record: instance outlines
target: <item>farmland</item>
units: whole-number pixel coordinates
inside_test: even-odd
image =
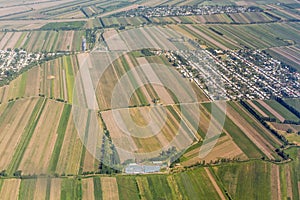
[[[300,110],[300,103],[299,99],[285,99],[284,101],[291,106],[297,110]]]
[[[286,47],[278,47],[272,48],[268,51],[271,55],[285,63],[291,66],[292,66],[299,71],[300,70],[299,66],[300,62],[299,57],[299,46],[290,46]]]
[[[284,137],[286,141],[292,144],[299,145],[300,141],[298,134],[300,130],[299,122],[299,118],[294,114],[297,114],[298,104],[297,99],[285,99],[281,101],[272,100],[264,101],[260,100],[254,101],[247,101],[248,104],[255,113],[256,118],[260,120],[267,128],[269,127],[273,132],[277,133],[277,137]]]
[[[274,109],[278,112],[279,118],[281,118],[291,121],[299,121],[299,118],[289,111],[284,107],[277,102],[275,101],[270,100],[272,101],[266,101],[266,102],[271,108],[268,109]]]
[[[263,12],[255,12],[251,13],[242,13],[224,14],[202,15],[183,16],[173,17],[152,17],[148,20],[155,24],[247,24],[266,23],[273,22],[277,21]],[[129,18],[129,19],[133,19],[136,17],[131,17],[133,18]],[[129,24],[127,25],[131,25],[133,24]]]
[[[18,99],[31,97],[44,96],[49,98],[68,102],[72,102],[73,94],[73,88],[75,76],[78,70],[77,56],[64,56],[44,63],[39,66],[40,67],[35,67],[25,72],[10,83],[10,84],[0,88],[0,102],[4,103],[9,101]]]
[[[210,167],[196,167],[180,172],[176,172],[171,174],[130,176],[126,175],[119,175],[111,177],[103,176],[99,176],[87,177],[80,179],[70,177],[60,178],[51,178],[43,177],[36,179],[7,179],[1,180],[1,187],[0,191],[1,195],[8,198],[33,199],[39,199],[42,197],[50,197],[50,199],[65,198],[101,199],[102,198],[108,199],[112,198],[125,199],[156,199],[160,197],[171,199],[194,199],[200,194],[210,199],[244,198],[249,199],[257,198],[262,199],[281,199],[285,197],[289,197],[295,199],[299,197],[298,190],[298,186],[291,183],[299,182],[299,157],[299,149],[293,148],[288,150],[292,157],[296,158],[294,162],[282,165],[278,165],[262,161],[253,161],[237,163],[228,163],[223,165]],[[247,176],[247,174],[253,174],[253,176]],[[243,195],[247,192],[247,198]]]
[[[111,17],[107,17],[105,18],[101,18],[99,19],[104,27],[108,28],[111,27],[129,26],[137,26],[148,23],[148,22],[145,18],[139,17],[129,18]]]
[[[209,46],[224,49],[228,48],[233,49],[239,48],[247,46],[247,47],[257,49],[274,47],[279,46],[285,46],[289,44],[286,40],[293,40],[298,41],[299,37],[297,31],[289,28],[291,27],[287,24],[273,23],[275,24],[264,24],[242,25],[196,25],[198,26],[186,25],[176,26],[170,25],[171,28],[180,32],[186,35],[190,34],[193,38],[197,38]],[[284,30],[286,31],[286,34],[283,34]],[[207,36],[206,33],[210,33]],[[251,41],[251,43],[248,42]]]
[[[1,41],[0,42],[0,49],[5,49],[12,48],[12,49],[16,48],[20,48],[24,49],[29,52],[39,52],[43,51],[47,52],[68,51],[81,51],[81,38],[85,35],[84,31],[57,31],[59,32],[53,31],[31,31],[29,32],[8,32],[4,33]]]
[[[75,129],[74,124],[70,117],[70,109],[71,107],[62,103],[36,97],[34,98],[24,99],[13,102],[2,104],[1,123],[6,133],[14,132],[14,135],[2,135],[2,146],[8,150],[7,145],[9,139],[15,141],[8,147],[12,148],[11,153],[12,151],[11,157],[4,157],[1,160],[1,170],[7,169],[8,173],[12,175],[15,171],[20,170],[25,174],[45,174],[49,173],[70,174],[77,174],[79,170],[80,158],[82,147],[82,143]],[[93,157],[86,157],[83,167],[95,162]],[[8,119],[14,127],[4,126],[8,123]],[[47,123],[49,128],[41,130],[41,128],[46,126]],[[33,154],[36,159],[34,160],[31,159]],[[24,104],[28,108],[24,111]],[[54,116],[51,118],[46,118],[46,116]],[[89,170],[95,170],[97,169],[92,169],[86,168]],[[19,107],[23,104],[23,108]],[[13,110],[18,110],[17,112]]]
[[[218,168],[214,168],[215,173],[222,181],[225,187],[232,198],[237,199],[243,198],[248,199],[271,199],[271,191],[270,184],[271,186],[270,164],[257,162],[252,162],[248,163],[242,163],[237,165],[233,164],[229,164]],[[253,174],[253,176],[248,176],[245,174]],[[245,196],[245,192],[247,192],[247,196]]]
[[[101,110],[106,110],[111,108],[128,106],[126,100],[131,91],[134,92],[130,100],[129,106],[143,106],[153,104],[153,99],[160,99],[161,104],[171,104],[176,101],[175,97],[167,89],[159,85],[168,85],[170,90],[176,86],[170,87],[170,83],[174,80],[179,78],[177,73],[171,66],[163,56],[155,56],[147,57],[147,59],[135,57],[132,53],[128,55],[122,56],[113,62],[104,72],[98,84],[97,91],[97,97],[99,106]],[[128,87],[129,92],[124,91],[118,95],[120,99],[117,105],[111,105],[112,101],[113,90],[121,77],[124,85],[125,83]],[[188,88],[184,88],[191,84],[187,82],[181,77],[176,87],[181,89],[175,93],[181,97],[194,95],[189,93],[193,91]],[[195,98],[189,96],[189,102],[201,102],[207,100],[198,88],[194,87],[196,93]],[[162,69],[157,66],[159,65],[164,65]],[[122,76],[127,72],[126,79]],[[133,88],[142,85],[135,90]],[[156,82],[156,84],[149,84],[152,82]],[[142,68],[136,66],[138,66],[145,66]]]
[[[239,1],[201,0],[108,1],[104,0],[24,1],[11,0],[0,2],[0,51],[0,63],[1,81],[8,84],[0,88],[0,199],[119,199],[123,200],[174,199],[273,199],[300,200],[300,117],[300,101],[297,97],[299,88],[299,20],[299,5],[292,0]],[[174,13],[181,6],[192,5],[195,10],[203,6],[217,5],[215,13],[193,15],[186,7],[181,7],[186,10],[176,14],[138,15],[127,16],[124,12],[133,9],[142,9],[146,6],[167,6],[174,6]],[[237,11],[235,5],[250,7],[256,11]],[[226,92],[229,87],[234,94],[231,98],[218,91],[219,87]],[[87,42],[87,50],[82,50],[84,37]],[[24,63],[24,69],[18,67],[16,60]],[[23,52],[26,56],[12,56],[16,52]],[[26,59],[31,56],[40,58],[29,60],[29,67]],[[156,7],[159,11],[166,7]]]

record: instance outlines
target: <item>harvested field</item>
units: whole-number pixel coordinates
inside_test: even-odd
[[[0,42],[0,49],[6,50],[8,48],[23,48],[29,52],[36,52],[47,51],[51,52],[62,51],[80,51],[81,49],[80,45],[77,45],[78,41],[81,43],[81,37],[86,34],[82,31],[58,31],[60,32],[52,31],[33,31],[29,32],[27,31],[25,32],[7,32],[2,38]]]
[[[135,56],[135,52],[123,55],[116,59],[106,68],[98,82],[94,75],[104,69],[90,68],[91,79],[97,84],[96,95],[100,110],[105,110],[113,108],[124,108],[134,106],[146,106],[155,104],[154,100],[159,99],[158,105],[159,104],[167,105],[175,103],[194,103],[207,100],[202,91],[194,84],[183,78],[171,65],[164,57],[153,56],[149,57],[141,57]],[[92,59],[88,62],[95,63],[102,58],[104,63],[109,59],[107,55],[100,55]],[[112,96],[118,94],[117,102]]]
[[[18,199],[19,188],[20,186],[21,180],[19,179],[7,179],[3,181],[1,189],[0,195],[2,199],[9,199],[13,200],[14,199]]]
[[[127,50],[128,48],[125,43],[122,39],[119,34],[116,30],[109,30],[104,33],[103,36],[104,37],[107,44],[110,50],[114,51],[121,50]]]
[[[142,28],[132,29],[125,31],[120,32],[120,34],[121,38],[125,41],[127,45],[129,50],[135,50],[147,48],[152,48],[170,50],[175,50],[177,49],[174,45],[170,40],[172,37],[169,36],[169,34],[173,35],[177,33],[175,33],[170,29],[163,28],[159,27],[148,27],[146,28]],[[168,34],[165,33],[168,32]]]
[[[5,47],[8,42],[12,36],[14,34],[11,32],[7,32],[4,36],[4,38],[3,36],[0,42],[0,49],[2,50],[6,50]]]
[[[13,49],[18,41],[22,34],[22,32],[14,32],[16,33],[12,33],[14,34],[9,38],[7,43],[5,47],[3,47],[3,49],[7,49],[9,48]]]
[[[182,104],[191,103],[198,103],[198,101],[202,102],[203,101],[207,101],[207,99],[203,97],[203,91],[201,91],[199,87],[195,87],[194,83],[192,83],[180,75],[179,72],[172,68],[170,64],[165,57],[160,56],[160,57],[153,56],[149,57],[146,57],[149,64],[146,63],[145,60],[142,60],[141,64],[145,64],[151,66],[151,67],[144,68],[148,70],[145,73],[149,80],[158,81],[151,85],[158,85],[162,84],[172,98],[175,103],[184,103]],[[156,74],[150,73],[154,76],[149,76],[151,68]],[[160,90],[163,90],[162,86]],[[161,97],[163,97],[167,94],[163,94],[165,95]]]
[[[285,169],[286,183],[287,193],[287,197],[291,199],[293,199],[293,191],[292,187],[293,188],[292,186],[293,182],[292,184],[292,179],[291,175],[290,166],[287,166],[286,164]]]
[[[61,184],[62,180],[60,179],[52,179],[51,182],[50,194],[50,198],[48,199],[53,200],[58,200],[62,198],[60,198],[61,196]]]
[[[119,199],[118,188],[118,187],[117,183],[116,178],[110,177],[102,177],[101,180],[101,185],[102,189],[103,199],[112,200],[114,200]]]
[[[29,97],[38,96],[39,92],[40,73],[40,69],[39,67],[35,67],[27,72],[26,71],[27,75],[26,85],[24,93],[24,97]]]
[[[31,99],[21,100],[14,102],[9,103],[0,107],[5,108],[1,114],[0,119],[0,126],[1,130],[0,137],[0,151],[1,155],[0,165],[0,169],[7,169],[9,165],[12,160],[12,156],[15,152],[16,148],[19,144],[21,140],[22,135],[24,134],[24,130],[27,124],[38,100],[36,97]]]
[[[82,179],[82,199],[85,200],[93,200],[95,199],[94,194],[94,185],[93,178],[89,178],[87,179]]]
[[[162,149],[166,149],[172,145],[176,147],[179,150],[184,148],[193,142],[193,134],[184,122],[181,128],[179,124],[181,117],[174,108],[170,107],[166,108],[160,107],[144,108],[140,108],[124,109],[112,111],[102,112],[102,116],[110,133],[113,142],[119,149],[117,149],[122,163],[123,162],[130,158],[131,154],[136,153],[147,153],[139,156],[157,156]],[[129,117],[128,113],[135,113]]]
[[[222,136],[218,141],[211,151],[206,157],[202,158],[199,157],[199,151],[201,147],[195,149],[189,152],[184,154],[184,158],[188,160],[181,163],[184,164],[182,165],[189,166],[198,162],[200,162],[204,161],[207,163],[221,159],[236,159],[245,160],[249,159],[247,157],[235,143],[227,136]],[[204,149],[204,151],[210,150],[208,149]]]
[[[156,95],[157,93],[157,96],[163,104],[170,104],[174,103],[173,99],[172,98],[166,89],[155,71],[150,67],[144,67],[150,65],[146,58],[142,57],[141,58],[137,58],[137,60],[140,66],[144,69],[144,74],[146,75],[146,79],[150,82],[157,83],[152,85],[152,86],[155,92]]]
[[[47,178],[39,178],[38,180],[37,178],[35,191],[34,195],[34,199],[38,200],[39,199],[44,199],[46,198],[47,182]]]
[[[56,172],[60,174],[64,173],[67,174],[74,174],[78,173],[80,165],[81,154],[83,147],[82,142],[78,134],[74,124],[72,116],[70,116],[64,138],[59,155],[59,158],[57,162]]]
[[[53,101],[47,101],[44,109],[40,117],[34,133],[33,134],[28,147],[25,152],[19,167],[25,174],[34,174],[47,173],[48,166],[53,151],[57,136],[56,132],[58,127],[58,123],[63,109],[63,104],[58,103]]]

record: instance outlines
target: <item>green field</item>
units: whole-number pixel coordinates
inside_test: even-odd
[[[62,180],[61,190],[61,194],[60,199],[67,200],[81,199],[82,195],[81,182],[78,180],[70,178],[67,178]]]
[[[49,23],[47,24],[40,28],[43,30],[77,30],[83,28],[86,22],[82,21],[77,21],[75,22],[59,22]]]
[[[131,200],[140,199],[140,196],[138,186],[135,177],[129,176],[118,176],[117,178],[118,188],[120,200]]]
[[[222,166],[213,168],[215,173],[226,189],[231,197],[234,199],[250,199],[248,200],[257,199],[271,199],[270,176],[270,164],[257,161],[252,162],[233,164],[229,164]]]
[[[25,180],[21,180],[20,188],[19,193],[19,199],[33,199],[34,197],[34,195],[36,187],[36,180],[34,179],[23,179]]]
[[[287,120],[289,120],[293,121],[298,122],[300,119],[292,113],[279,103],[277,101],[273,100],[269,100],[265,101],[267,104],[275,110],[283,117]]]
[[[284,99],[284,103],[285,102],[294,108],[299,112],[300,112],[300,100],[298,99]]]
[[[233,121],[226,116],[224,127],[225,130],[232,136],[233,140],[249,158],[260,158],[262,155],[262,153],[258,148]],[[220,109],[216,108],[216,117],[217,116],[222,116],[224,115]],[[204,104],[204,106],[210,113],[211,111],[211,105],[207,103]],[[217,117],[216,120],[220,122],[221,119]],[[221,113],[219,114],[217,114],[217,113]]]
[[[174,177],[178,186],[180,192],[184,198],[185,199],[197,199],[200,197],[205,197],[205,199],[220,199],[220,198],[214,189],[204,169],[203,168],[199,168],[197,169],[177,174]]]

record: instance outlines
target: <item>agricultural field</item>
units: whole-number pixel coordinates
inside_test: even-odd
[[[293,12],[293,10],[285,8],[284,9],[280,7],[277,5],[268,5],[268,8],[270,8],[270,11],[267,12],[274,16],[281,19],[282,20],[296,20],[300,18],[299,13],[295,12]]]
[[[49,23],[45,25],[42,27],[40,28],[43,30],[75,30],[82,29],[86,22],[84,21],[75,21],[73,22],[58,22],[60,23],[55,22]]]
[[[192,144],[196,138],[184,122],[182,123],[178,111],[171,107],[164,108],[160,107],[156,108],[152,108],[150,119],[158,122],[160,120],[161,122],[151,125],[147,125],[149,122],[146,117],[150,111],[149,108],[141,108],[137,109],[133,108],[129,110],[125,109],[118,111],[110,111],[102,112],[102,116],[110,133],[113,143],[122,150],[118,152],[120,157],[121,163],[131,158],[127,152],[137,153],[136,154],[141,157],[138,159],[143,159],[142,154],[143,152],[146,156],[157,157],[161,154],[161,149],[167,149],[171,147],[170,145],[175,146],[179,151],[185,148],[188,144]],[[127,112],[131,113],[132,120],[128,119]],[[120,116],[117,122],[114,118],[114,115]],[[124,128],[130,131],[130,135],[124,132]],[[181,123],[183,124],[183,128],[179,128]],[[164,116],[163,112],[166,112],[166,116]]]
[[[141,17],[127,17],[129,18],[123,17],[103,17],[105,18],[100,18],[101,23],[105,28],[116,27],[134,26],[137,27],[141,25],[143,25],[149,23],[145,18]]]
[[[73,94],[74,80],[79,67],[78,65],[77,56],[64,56],[53,60],[45,62],[38,67],[34,67],[27,71],[22,74],[14,80],[8,85],[0,87],[0,102],[4,103],[9,101],[18,99],[31,97],[44,96],[51,99],[55,99],[64,102],[72,103]]]
[[[36,67],[32,69],[26,72],[25,72],[14,80],[8,85],[6,85],[2,87],[0,87],[0,102],[4,103],[15,99],[38,96],[39,92],[39,83],[40,73],[39,68]]]
[[[279,120],[283,122],[285,120],[298,122],[300,120],[297,116],[292,113],[279,103],[277,101],[273,100],[269,100],[264,102],[267,104],[266,108],[276,116]]]
[[[283,136],[291,143],[299,146],[300,144],[300,136],[298,134],[299,130],[300,132],[300,127],[299,125],[287,124],[278,123],[274,122],[269,122],[270,126],[277,130],[279,133],[279,134]]]
[[[292,148],[287,150],[291,157],[295,158],[295,162],[278,165],[272,163],[261,161],[252,161],[236,163],[229,163],[217,166],[205,167],[196,167],[183,171],[175,172],[171,174],[149,175],[134,175],[98,176],[86,177],[79,179],[74,177],[52,178],[42,177],[34,179],[1,179],[0,193],[3,197],[11,199],[39,199],[43,198],[58,199],[120,199],[124,200],[129,199],[156,199],[160,198],[173,199],[197,199],[198,195],[204,196],[209,199],[226,199],[230,198],[235,199],[274,199],[278,200],[288,197],[292,199],[298,199],[299,195],[299,189],[297,184],[300,180],[299,168],[300,164],[299,159],[299,148]]]
[[[184,35],[176,30],[172,30],[171,28],[162,26],[150,26],[148,27],[144,27],[126,30],[124,31],[115,31],[109,30],[104,33],[104,38],[110,50],[118,51],[119,50],[131,50],[135,51],[137,50],[150,48],[151,49],[176,50],[194,50],[195,48],[186,41],[187,37],[183,40]],[[127,47],[124,47],[124,43],[125,43]]]
[[[284,103],[285,102],[289,105],[296,109],[296,110],[300,111],[300,100],[298,99],[284,99]]]
[[[277,192],[276,189],[271,188],[271,180],[275,179],[276,181],[276,177],[271,177],[271,164],[254,161],[251,162],[235,164],[227,164],[223,166],[217,167],[213,167],[214,172],[218,178],[222,183],[226,189],[231,198],[236,199],[241,199],[239,198],[248,199],[271,199],[272,192]],[[247,176],[247,174],[252,174],[251,176]],[[277,179],[279,179],[278,175]]]
[[[299,60],[300,53],[299,55],[300,50],[299,46],[290,46],[286,47],[278,47],[272,48],[267,51],[270,55],[279,60],[283,62],[288,65],[292,66],[294,68],[298,71],[300,71],[300,58]]]
[[[268,15],[263,12],[249,12],[247,13],[241,13],[233,14],[229,14],[229,16],[233,21],[234,23],[241,24],[245,24],[260,23],[273,22],[277,20]]]
[[[71,106],[63,103],[36,97],[32,98],[33,97],[1,104],[1,114],[0,118],[2,130],[5,130],[1,137],[1,145],[4,149],[0,151],[5,151],[9,150],[12,154],[4,154],[1,160],[1,170],[7,170],[8,175],[12,175],[15,171],[20,170],[24,175],[41,174],[78,174],[81,163],[83,170],[90,171],[97,171],[98,162],[91,156],[87,156],[83,157],[81,152],[86,150],[82,148],[82,142],[78,135],[71,117]],[[11,127],[6,125],[11,123]],[[12,132],[15,134],[10,134]]]
[[[98,86],[96,91],[98,103],[101,110],[106,110],[111,108],[115,108],[127,106],[140,106],[151,105],[153,104],[153,99],[159,99],[160,104],[173,104],[177,102],[176,95],[180,95],[180,97],[188,96],[184,99],[189,99],[189,102],[198,102],[207,101],[207,98],[204,96],[202,91],[196,87],[193,87],[193,83],[189,83],[181,77],[179,77],[179,73],[175,70],[171,68],[171,64],[164,57],[160,56],[139,57],[135,57],[133,52],[132,54],[127,54],[115,60],[104,72],[99,81]],[[112,105],[113,88],[117,89],[122,86],[117,85],[118,81],[122,78],[122,84],[123,84],[128,86],[127,90],[123,90],[123,92],[119,94],[119,99],[118,104]],[[172,88],[166,88],[161,85],[170,85],[172,81],[176,79],[179,83],[175,86],[181,90],[177,90],[175,96],[172,93]],[[129,99],[130,91],[134,92],[130,99],[129,105],[126,100]],[[193,90],[186,88],[189,84]],[[195,92],[194,98],[191,93],[190,92]],[[123,78],[123,77],[126,72],[128,74]],[[148,84],[152,82],[157,84]],[[158,65],[162,66],[163,68],[158,67]],[[142,68],[137,66],[145,66]],[[99,59],[96,55],[95,58]],[[165,74],[169,72],[169,75]]]
[[[15,49],[24,49],[29,53],[56,53],[53,59],[44,61],[25,71],[0,89],[0,199],[88,199],[146,200],[151,199],[275,199],[300,200],[300,127],[299,123],[300,100],[296,99],[259,100],[244,101],[248,107],[241,101],[227,101],[225,110],[221,101],[212,102],[206,93],[206,87],[198,87],[199,83],[192,77],[201,77],[194,70],[187,76],[183,73],[189,70],[185,63],[193,62],[192,57],[180,57],[181,50],[195,50],[198,42],[202,48],[218,50],[261,49],[299,71],[299,54],[299,16],[300,6],[292,0],[264,0],[255,2],[235,0],[222,1],[218,0],[165,0],[161,1],[119,0],[113,2],[104,0],[24,1],[11,0],[0,2],[0,50]],[[262,7],[263,12],[252,12],[195,16],[143,17],[121,17],[121,12],[141,6],[168,6],[239,5]],[[125,167],[140,165],[145,171],[147,165],[160,165],[159,174],[129,174]],[[88,50],[81,52],[81,44],[84,36],[87,41]],[[207,153],[207,157],[201,157],[202,153]],[[163,50],[174,50],[172,53]]]
[[[270,159],[276,159],[278,156],[274,153],[275,149],[281,146],[282,142],[280,141],[273,135],[255,119],[255,118],[245,111],[243,109],[238,103],[233,102],[229,102],[230,107],[227,110],[227,114],[228,116],[247,136],[255,145],[260,151],[261,152]]]
[[[228,164],[223,166],[217,167],[213,167],[215,173],[218,178],[222,183],[231,197],[239,199],[240,197],[252,199],[254,198],[263,199],[283,199],[287,198],[294,199],[299,199],[299,189],[297,184],[299,181],[299,173],[297,168],[299,168],[299,149],[295,148],[288,149],[288,151],[292,157],[296,159],[295,162],[283,165],[278,165],[267,163],[254,161],[245,163],[233,164]],[[245,176],[245,174],[253,174],[253,176]],[[244,196],[245,192],[247,192],[247,197]],[[255,173],[250,172],[255,170]]]
[[[178,16],[156,17],[145,18],[143,17],[117,17],[101,18],[102,23],[104,27],[109,27],[132,26],[140,26],[153,23],[158,25],[175,24],[245,24],[266,23],[278,21],[275,19],[268,15],[263,12],[250,12],[248,13],[244,13],[222,14],[200,15],[184,16]]]
[[[91,29],[96,27],[99,28],[103,28],[102,24],[98,18],[94,18],[96,19],[89,19],[86,24],[85,27],[86,28],[87,28]]]
[[[300,130],[300,126],[298,125],[297,124],[299,120],[298,117],[291,112],[285,107],[276,101],[266,101],[259,100],[255,101],[248,101],[248,106],[250,106],[262,120],[264,120],[266,124],[272,128],[272,129],[277,131],[279,135],[284,136],[287,140],[289,142],[298,145],[300,144],[300,138],[298,134]],[[298,104],[297,99],[285,99],[284,102],[291,106],[296,106],[295,110],[296,109],[297,109]]]
[[[287,46],[292,41],[298,42],[299,38],[300,40],[297,30],[290,28],[291,24],[285,24],[276,23],[272,24],[264,24],[242,25],[196,25],[184,25],[178,26],[170,25],[171,28],[189,37],[196,38],[201,42],[210,46],[214,48],[223,49],[234,49],[238,48],[247,47],[255,49],[261,49],[274,47],[281,46]]]
[[[39,87],[40,94],[53,99],[58,99],[72,103],[73,94],[74,82],[76,74],[79,68],[77,58],[76,56],[64,56],[59,58],[45,63],[40,66],[40,83]]]
[[[232,23],[233,21],[231,17],[226,14],[217,14],[213,15],[209,15],[197,16],[197,19],[201,21],[204,21],[204,23],[209,23],[207,24],[214,23]]]
[[[5,50],[9,48],[13,49],[14,48],[20,48],[24,49],[29,52],[39,52],[44,51],[48,52],[67,51],[81,51],[81,38],[85,35],[84,31],[57,31],[59,32],[53,31],[33,31],[31,32],[8,32],[2,33],[3,36],[0,42],[0,49]]]
[[[207,163],[216,161],[220,159],[226,159],[233,160],[231,159],[244,160],[250,158],[259,157],[260,155],[255,149],[251,149],[253,152],[247,151],[243,144],[247,140],[243,133],[227,118],[225,121],[224,127],[221,130],[222,132],[215,146],[209,154],[204,158],[199,158],[200,148],[205,147],[205,145],[201,142],[197,143],[189,148],[180,159],[181,163],[186,166],[205,161]],[[209,112],[210,104],[200,105],[200,123],[198,124],[193,120],[197,114],[191,106],[187,107],[189,113],[186,117],[189,123],[194,129],[198,127],[197,131],[203,140],[209,131],[216,133],[220,131],[219,127],[223,127],[219,124],[220,122],[220,118],[215,116],[211,116],[211,113]],[[215,141],[218,138],[212,138],[207,141],[208,144]],[[220,110],[218,110],[218,114],[226,116],[225,114]],[[236,144],[238,138],[236,134],[240,135],[239,136],[240,140]],[[249,144],[246,147],[251,148]]]

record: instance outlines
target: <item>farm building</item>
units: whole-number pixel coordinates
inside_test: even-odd
[[[153,166],[149,165],[141,165],[134,163],[132,163],[128,165],[125,169],[125,173],[128,174],[137,174],[152,173],[159,172],[161,167],[157,165]]]
[[[84,38],[82,38],[82,51],[86,51],[87,47],[86,49],[86,39]]]

